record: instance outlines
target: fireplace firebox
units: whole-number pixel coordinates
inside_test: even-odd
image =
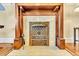
[[[30,36],[29,34],[30,38],[30,41],[29,42],[31,46],[48,46],[49,44],[49,22],[30,22]]]

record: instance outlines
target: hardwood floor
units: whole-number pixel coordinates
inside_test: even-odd
[[[74,44],[72,43],[66,43],[65,45],[65,49],[74,56],[79,56],[79,44],[77,44],[74,48]]]
[[[12,45],[13,44],[8,44],[0,43],[0,56],[6,56],[7,55],[13,50]]]

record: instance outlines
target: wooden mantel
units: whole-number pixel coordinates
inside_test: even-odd
[[[62,3],[19,3],[20,4],[16,3],[16,5],[15,5],[15,12],[16,12],[17,24],[16,24],[16,28],[15,28],[15,40],[14,40],[14,48],[17,49],[21,48],[24,44],[23,44],[24,41],[23,41],[22,35],[23,35],[23,16],[27,16],[27,15],[51,15],[51,16],[53,15],[56,16],[56,25],[55,28],[56,28],[56,39],[55,40],[56,40],[56,46],[59,47],[60,49],[64,49],[65,48],[65,41],[63,36],[64,36],[63,28],[65,27],[63,25],[65,25],[63,24],[64,23],[63,21],[65,20],[63,19],[63,4]],[[32,11],[35,12],[38,10],[41,12],[41,9],[43,11],[43,14],[41,13],[40,14],[34,14],[34,13],[32,13]],[[50,10],[50,13],[46,13],[47,11]],[[30,12],[28,13],[28,12]],[[46,12],[45,12],[46,11]],[[26,12],[27,12],[27,13]],[[45,13],[44,12],[45,12]],[[59,25],[60,25],[60,26]]]

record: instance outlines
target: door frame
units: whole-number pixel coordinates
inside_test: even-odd
[[[56,38],[55,40],[56,42],[56,46],[60,48],[60,49],[64,49],[65,47],[65,40],[63,36],[64,36],[64,30],[63,32],[64,28],[64,20],[63,16],[64,18],[63,13],[64,8],[63,7],[63,3],[48,3],[50,4],[46,3],[18,3],[20,4],[16,3],[15,6],[16,20],[17,21],[15,27],[15,36],[14,45],[17,46],[16,44],[19,40],[19,43],[17,44],[21,43],[20,40],[20,39],[23,34],[23,16],[26,16],[30,14],[26,14],[25,11],[29,12],[31,10],[29,9],[34,10],[34,9],[37,10],[41,8],[44,8],[44,10],[51,10],[54,12],[52,14],[48,14],[48,15],[52,15],[56,16],[56,27],[55,25],[56,31],[56,36],[55,34]],[[27,9],[26,10],[22,7],[25,6]],[[24,46],[22,45],[24,44],[20,45],[20,47]],[[48,7],[47,8],[47,6],[48,6]],[[33,15],[33,14],[32,13],[32,15]],[[44,13],[44,15],[45,15],[45,14]],[[60,25],[60,26],[59,27],[59,25]],[[17,41],[17,42],[16,42],[16,41]]]

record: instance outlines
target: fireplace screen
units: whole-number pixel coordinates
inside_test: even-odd
[[[48,27],[48,22],[30,22],[31,26],[30,30],[31,28],[31,39],[34,40],[47,40],[49,37],[48,31],[49,33],[48,29],[49,25]]]

